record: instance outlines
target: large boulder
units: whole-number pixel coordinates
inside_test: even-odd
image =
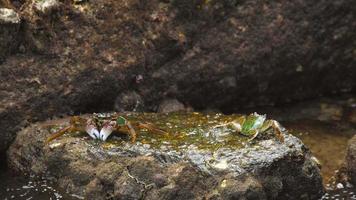
[[[166,135],[148,132],[144,129],[135,128],[139,134],[135,143],[128,142],[128,138],[117,135],[110,138],[105,142],[99,142],[92,139],[85,133],[81,134],[75,133],[65,135],[45,145],[44,141],[53,132],[68,125],[68,119],[58,120],[34,124],[18,133],[17,138],[8,151],[8,162],[11,169],[31,174],[53,176],[61,187],[69,192],[87,199],[238,199],[319,199],[323,193],[322,181],[318,165],[312,157],[310,152],[299,139],[283,131],[285,142],[279,141],[271,130],[262,134],[249,143],[247,138],[226,127],[216,128],[216,125],[236,117],[217,114],[180,113],[160,114],[136,114],[128,113],[124,116],[133,122],[137,121],[154,123],[170,133]]]
[[[0,152],[5,150],[15,137],[15,133],[26,124],[61,114],[113,110],[115,102],[119,102],[118,110],[131,109],[132,105],[121,104],[117,97],[123,94],[132,94],[133,101],[142,104],[143,110],[155,111],[158,107],[157,103],[169,99],[175,99],[187,106],[200,109],[217,108],[227,112],[232,108],[288,102],[328,94],[355,90],[355,66],[355,1],[345,0],[311,2],[306,0],[296,1],[251,1],[219,0],[205,1],[177,0],[171,1],[147,0],[109,0],[87,1],[65,1],[47,0],[41,1],[29,0],[18,6],[23,20],[22,37],[19,54],[8,56],[0,68],[0,122]]]

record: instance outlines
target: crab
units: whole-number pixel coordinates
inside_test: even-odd
[[[86,132],[91,138],[106,141],[109,136],[112,132],[116,132],[128,134],[130,135],[131,141],[133,144],[136,140],[137,134],[134,128],[143,129],[147,129],[148,131],[160,134],[164,134],[164,135],[168,134],[167,132],[154,126],[153,124],[145,122],[145,123],[140,122],[136,122],[132,123],[124,117],[119,115],[120,116],[106,116],[95,114],[91,117],[87,118],[80,117],[78,116],[74,116],[70,118],[70,125],[61,129],[50,136],[46,141],[46,144],[66,133],[82,132]],[[99,132],[99,128],[102,127]]]
[[[250,141],[254,140],[259,134],[259,133],[263,133],[270,129],[273,129],[276,136],[280,142],[284,142],[284,137],[282,131],[282,126],[275,120],[268,120],[266,119],[266,115],[260,115],[255,112],[247,116],[241,116],[234,120],[230,122],[218,125],[213,128],[224,127],[228,127],[233,129],[239,133],[246,136],[250,136],[252,137],[248,140]]]

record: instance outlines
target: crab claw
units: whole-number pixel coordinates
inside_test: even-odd
[[[94,139],[98,139],[100,135],[99,131],[98,131],[94,121],[90,119],[88,119],[87,122],[86,127],[85,129],[88,134]]]
[[[106,140],[111,133],[112,133],[116,126],[116,121],[108,121],[104,123],[102,128],[100,132],[100,138],[102,141],[106,141]]]

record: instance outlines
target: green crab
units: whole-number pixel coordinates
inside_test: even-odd
[[[71,117],[70,121],[70,125],[66,127],[61,129],[53,134],[47,139],[46,144],[66,133],[82,132],[86,132],[88,135],[94,139],[98,139],[104,141],[107,139],[112,132],[117,132],[122,133],[129,134],[131,138],[131,142],[135,142],[137,135],[135,128],[140,129],[146,129],[151,132],[162,134],[168,134],[167,132],[156,127],[152,123],[136,122],[132,123],[124,117],[119,115],[101,114],[96,114],[94,113],[92,117],[87,118],[76,116]]]
[[[229,127],[235,130],[239,133],[246,136],[253,136],[248,140],[250,141],[254,139],[258,136],[259,133],[263,133],[272,128],[273,129],[276,136],[279,140],[280,142],[284,142],[284,137],[282,131],[283,128],[281,126],[276,120],[266,120],[266,115],[260,115],[255,112],[247,116],[241,116],[234,120],[230,122],[214,126],[214,128],[223,127]]]

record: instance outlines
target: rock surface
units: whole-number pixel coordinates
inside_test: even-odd
[[[26,124],[62,114],[113,110],[116,98],[124,92],[130,94],[136,93],[135,99],[143,100],[144,110],[155,110],[163,99],[176,99],[186,105],[196,109],[214,108],[227,111],[234,107],[242,107],[286,102],[355,89],[356,70],[354,66],[355,60],[355,0],[344,0],[311,2],[306,0],[279,2],[220,0],[205,1],[197,0],[150,1],[140,0],[109,0],[87,1],[61,1],[49,0],[41,1],[17,1],[20,16],[23,20],[22,35],[17,53],[7,56],[0,69],[0,152],[5,150],[15,137],[15,133]],[[132,107],[123,105],[118,110]]]
[[[1,8],[0,6],[0,63],[1,65],[3,59],[15,49],[16,49],[18,44],[19,44],[19,34],[20,24],[21,20],[20,17],[14,10],[6,8]]]
[[[46,15],[48,15],[47,16],[51,14],[60,7],[60,2],[59,2],[56,0],[43,0],[35,3],[35,7],[37,10],[38,11],[42,13],[40,14]]]
[[[353,137],[353,138],[349,140],[348,145],[346,159],[346,169],[348,173],[350,180],[355,186],[356,184],[356,136]]]
[[[165,128],[171,127],[168,138],[141,130],[136,143],[129,143],[125,137],[112,136],[105,144],[91,139],[85,134],[67,134],[52,142],[48,145],[44,145],[45,139],[54,131],[68,124],[68,119],[35,124],[21,131],[8,151],[9,166],[14,170],[29,173],[53,175],[58,181],[59,185],[69,192],[74,193],[88,199],[105,199],[109,198],[118,199],[315,199],[320,198],[323,192],[322,182],[317,165],[313,160],[310,153],[299,139],[284,132],[285,138],[285,143],[280,143],[270,132],[260,136],[251,143],[247,142],[247,138],[238,134],[229,134],[220,138],[210,136],[219,133],[229,131],[225,129],[216,130],[211,127],[233,117],[220,115],[203,115],[195,113],[151,114],[140,115],[128,113],[127,118],[156,122],[161,127],[166,124]],[[207,127],[206,120],[211,122]],[[184,132],[173,132],[178,129]]]
[[[188,109],[180,102],[176,99],[165,99],[167,100],[163,100],[159,105],[157,112],[162,113],[166,113],[173,112],[184,111]]]

